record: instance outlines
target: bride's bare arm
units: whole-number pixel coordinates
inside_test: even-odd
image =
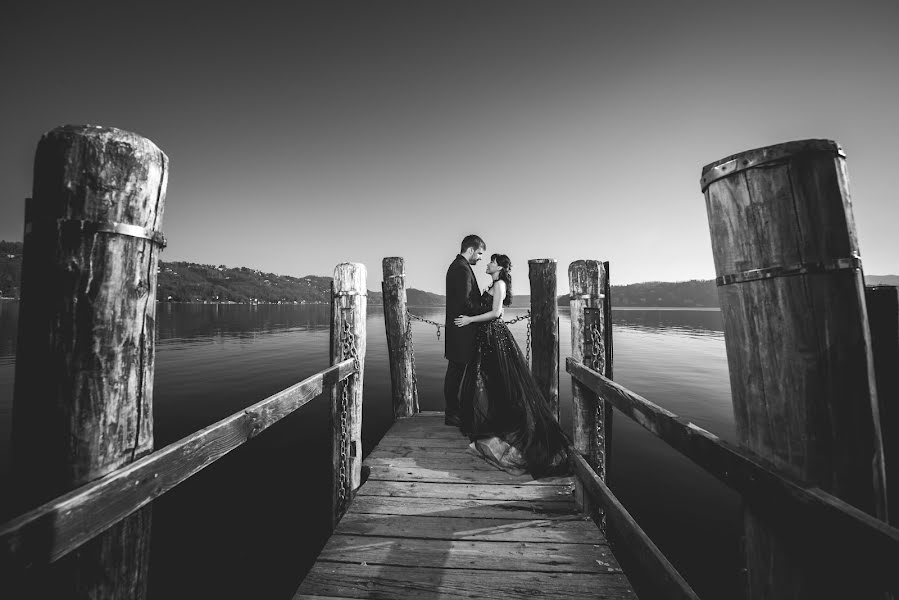
[[[506,295],[506,283],[501,280],[497,280],[493,287],[493,308],[489,311],[480,315],[472,316],[460,315],[454,319],[454,323],[460,328],[472,323],[483,322],[502,317],[504,311],[503,302]]]

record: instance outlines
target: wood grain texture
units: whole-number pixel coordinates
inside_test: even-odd
[[[560,496],[547,500],[518,500],[426,498],[386,496],[370,496],[360,495],[354,499],[353,512],[361,514],[410,515],[429,515],[462,518],[509,519],[521,519],[528,520],[536,518],[544,519],[561,518],[580,515],[570,496]]]
[[[382,284],[382,295],[388,351],[388,359],[391,378],[393,410],[395,419],[414,415],[419,411],[418,393],[414,383],[412,356],[412,349],[407,342],[407,299],[405,281],[404,259],[400,257],[387,257],[382,260],[383,279]]]
[[[463,483],[456,484],[431,482],[423,483],[399,481],[389,481],[375,480],[368,483],[359,490],[358,495],[370,495],[404,497],[506,500],[552,500],[571,496],[571,488],[567,485],[546,485],[530,482],[507,485],[475,484]]]
[[[593,598],[612,600],[636,599],[625,576],[617,574],[553,573],[528,573],[497,570],[455,570],[422,568],[413,566],[362,565],[320,562],[310,572],[294,600],[317,599],[330,597],[391,599],[396,598],[444,600],[466,598],[477,598],[487,600],[530,600],[534,598],[550,598],[562,600]]]
[[[569,270],[571,336],[571,358],[583,363],[587,356],[587,342],[590,336],[585,319],[584,308],[603,309],[602,296],[605,266],[603,262],[592,260],[579,260],[570,263]],[[588,461],[595,466],[598,460],[599,448],[596,436],[596,396],[572,379],[573,421],[573,440],[575,449],[587,457]]]
[[[385,481],[394,480],[442,483],[492,483],[500,484],[511,483],[537,485],[558,485],[558,481],[545,479],[535,480],[529,474],[517,475],[512,475],[496,469],[491,470],[481,469],[465,469],[455,466],[451,469],[445,467],[423,467],[418,465],[401,467],[397,465],[384,466],[380,465],[372,465],[370,469],[369,480],[380,480]]]
[[[737,432],[741,444],[799,480],[807,481],[871,514],[883,516],[886,502],[882,451],[870,335],[865,313],[862,273],[859,269],[843,269],[748,281],[719,287]],[[823,264],[859,256],[844,159],[836,143],[819,140],[806,140],[750,151],[717,162],[737,164],[763,157],[763,165],[734,172],[710,184],[705,192],[716,274],[720,277],[758,269]],[[790,589],[798,597],[815,597],[811,587],[823,579],[799,564],[803,559],[787,547],[751,508],[747,518],[747,553],[750,595]],[[838,570],[830,570],[836,581]]]
[[[555,259],[533,259],[528,261],[531,298],[531,371],[554,417],[559,420],[559,336],[557,290],[557,264]]]
[[[154,143],[138,135],[113,128],[89,126],[62,126],[43,135],[35,155],[33,197],[28,203],[24,242],[13,415],[12,450],[17,509],[25,510],[125,466],[153,450],[152,398],[154,371],[156,281],[159,247],[154,241],[120,234],[96,232],[96,224],[119,223],[155,231],[161,229],[168,173],[168,158]],[[43,581],[52,587],[52,595],[145,598],[151,516],[148,510],[121,524],[79,551],[79,555],[55,567]],[[125,573],[117,565],[124,562],[131,568]]]
[[[514,597],[549,595],[553,597],[634,597],[600,530],[574,506],[572,477],[556,477],[537,480],[510,475],[489,465],[480,457],[467,450],[468,439],[458,435],[429,438],[429,434],[455,429],[444,425],[442,413],[399,419],[385,436],[386,446],[379,445],[365,461],[371,472],[295,597],[342,596],[385,598],[400,597]],[[494,580],[487,592],[485,573]],[[431,441],[439,441],[442,447],[428,447]]]
[[[569,359],[565,368],[573,377],[611,403],[619,410],[724,483],[742,494],[747,501],[769,521],[775,521],[782,527],[802,531],[805,538],[803,543],[806,554],[810,548],[830,548],[832,538],[840,539],[854,548],[852,558],[841,556],[844,567],[851,561],[854,568],[862,570],[867,578],[881,582],[886,586],[899,586],[899,574],[888,565],[899,564],[899,530],[815,486],[808,485],[779,470],[768,462],[744,448],[735,447],[707,431]]]
[[[361,438],[365,353],[366,355],[367,274],[365,266],[360,263],[340,263],[335,267],[332,285],[331,360],[333,364],[351,357],[350,345],[355,348],[358,369],[353,377],[337,385],[332,394],[331,416],[330,420],[332,436],[332,524],[336,525],[361,482],[362,451]],[[346,407],[341,406],[345,387],[347,396]],[[346,481],[341,478],[341,469],[345,469]]]
[[[386,537],[450,540],[548,542],[587,544],[606,544],[598,529],[585,522],[581,515],[550,519],[533,518],[528,520],[515,519],[459,517],[354,514],[350,512],[342,520],[335,533],[346,535],[366,535]]]
[[[508,571],[539,572],[622,573],[609,549],[605,544],[585,544],[479,541],[455,540],[428,540],[390,537],[341,535],[335,534],[329,540],[320,554],[318,560],[400,566],[408,565],[446,569],[488,569]]]
[[[333,366],[183,439],[178,441],[104,477],[53,500],[0,526],[0,569],[4,572],[54,561],[82,545],[90,539],[251,439],[353,373],[353,362],[348,360]]]

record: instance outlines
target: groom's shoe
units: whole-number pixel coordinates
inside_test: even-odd
[[[445,417],[445,425],[457,427],[461,427],[462,424],[459,415],[455,414],[447,414]]]

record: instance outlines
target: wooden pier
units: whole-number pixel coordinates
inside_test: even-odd
[[[564,365],[572,384],[571,439],[566,438],[571,477],[537,479],[500,472],[468,449],[468,440],[435,413],[420,413],[403,259],[384,258],[382,287],[395,424],[363,463],[361,431],[366,344],[367,270],[361,263],[341,263],[335,268],[332,292],[330,367],[159,450],[152,439],[156,263],[165,241],[160,228],[169,161],[151,141],[112,128],[69,126],[46,133],[36,154],[34,198],[27,204],[12,436],[14,495],[20,514],[0,526],[0,596],[15,598],[146,599],[153,501],[311,401],[330,401],[331,465],[332,535],[296,593],[298,598],[588,598],[656,598],[697,600],[698,596],[609,489],[604,479],[610,459],[612,410],[639,424],[742,496],[745,503],[745,598],[884,598],[884,591],[899,593],[899,511],[886,483],[899,475],[897,389],[899,298],[896,287],[865,289],[849,197],[844,153],[833,141],[809,140],[753,150],[708,165],[702,175],[719,286],[739,445],[727,442],[612,381],[611,291],[608,262],[581,259],[570,263],[571,356]],[[530,367],[551,411],[558,414],[559,335],[555,259],[531,259]],[[627,553],[627,576],[610,550],[604,531]]]
[[[573,477],[557,477],[535,480],[528,475],[514,476],[493,467],[475,454],[457,428],[443,425],[443,413],[424,413],[397,421],[363,464],[371,471],[293,600],[329,597],[352,598],[582,598],[586,597],[637,598],[601,532],[575,505]]]

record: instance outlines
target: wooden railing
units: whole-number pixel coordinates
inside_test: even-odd
[[[22,569],[56,561],[247,442],[312,400],[334,389],[357,372],[352,359],[346,359],[309,377],[304,380],[105,476],[48,502],[0,526],[0,564],[5,572],[9,569]]]
[[[34,176],[34,198],[27,200],[12,433],[13,449],[11,497],[21,515],[0,526],[0,595],[14,597],[146,598],[147,591],[152,501],[253,438],[315,398],[330,393],[332,447],[332,525],[343,515],[361,481],[361,424],[366,325],[366,270],[362,264],[342,263],[335,268],[332,292],[330,367],[251,406],[159,450],[153,450],[153,387],[155,356],[155,322],[158,255],[165,242],[160,230],[167,183],[168,159],[152,142],[127,131],[93,126],[65,126],[46,133],[37,146]]]
[[[565,365],[573,380],[575,469],[579,499],[600,523],[609,520],[644,572],[637,574],[663,597],[694,598],[694,593],[603,483],[610,447],[608,416],[613,406],[742,495],[745,514],[746,597],[807,598],[830,597],[883,598],[883,592],[899,592],[899,530],[889,524],[888,506],[894,509],[899,492],[887,497],[887,481],[899,468],[897,405],[899,340],[897,288],[864,288],[845,171],[845,156],[835,142],[810,140],[764,148],[726,158],[703,169],[702,184],[708,208],[740,447],[736,447],[611,381],[608,263],[576,260],[568,271],[571,285],[572,356]]]

